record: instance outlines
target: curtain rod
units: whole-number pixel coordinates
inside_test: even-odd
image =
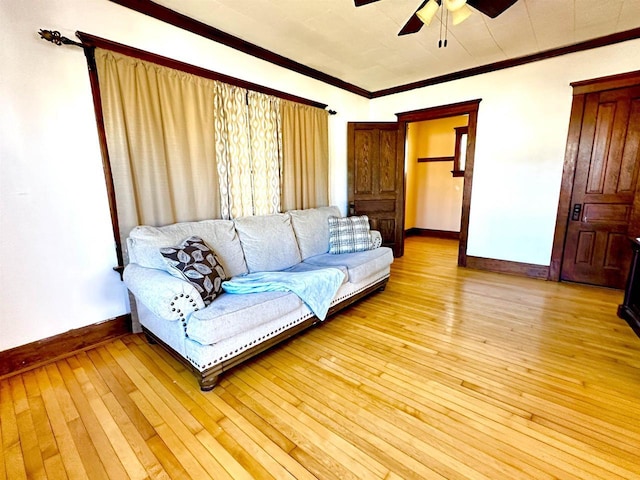
[[[77,31],[76,35],[82,42],[77,42],[61,35],[59,31],[40,29],[39,34],[41,38],[57,45],[73,45],[84,49],[101,48],[117,52],[129,56],[161,65],[205,78],[219,81],[250,90],[325,110],[331,115],[336,115],[336,111],[328,109],[328,105],[257,84],[176,60],[122,44],[86,33]]]

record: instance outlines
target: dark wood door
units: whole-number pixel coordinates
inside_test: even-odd
[[[399,123],[348,123],[348,191],[349,215],[359,215],[366,214],[370,220],[371,228],[381,231],[383,245],[392,248],[396,257],[403,256],[404,222],[404,145],[405,135],[400,130]]]
[[[640,86],[591,93],[586,96],[581,129],[565,246],[560,279],[623,289],[632,254],[628,237],[640,235],[639,215],[638,208],[633,205],[640,193],[638,186],[640,165]]]

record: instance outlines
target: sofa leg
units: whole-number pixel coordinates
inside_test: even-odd
[[[200,389],[201,391],[206,392],[210,391],[218,384],[219,375],[211,375],[209,376],[204,376],[199,379]]]

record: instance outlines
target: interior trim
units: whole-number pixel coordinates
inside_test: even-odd
[[[460,232],[454,231],[437,230],[431,229],[426,229],[415,227],[405,230],[405,237],[414,236],[428,237],[435,238],[448,239],[459,240],[460,236]]]
[[[295,61],[199,21],[148,0],[110,0],[110,1],[190,32],[204,37],[260,59],[369,99],[382,97],[402,92],[512,67],[573,53],[640,38],[640,28],[633,29],[566,46],[516,58],[488,64],[385,89],[370,91]]]
[[[640,38],[640,27],[630,30],[609,35],[563,47],[548,50],[529,55],[492,63],[422,80],[377,91],[371,92],[371,98],[377,98],[456,80],[526,64],[560,56],[610,45],[638,38]]]
[[[453,162],[455,158],[454,156],[447,156],[445,157],[421,157],[417,158],[417,162],[419,163],[438,162]]]
[[[51,361],[71,355],[78,351],[92,347],[98,344],[127,334],[131,332],[131,314],[126,314],[101,322],[76,329],[31,343],[0,352],[0,377],[30,369]]]
[[[89,48],[100,48],[112,51],[170,68],[191,74],[204,78],[215,80],[250,90],[322,109],[326,109],[329,105],[250,82],[180,61],[126,45],[83,32],[79,31],[75,34],[82,42],[86,50]]]
[[[565,244],[565,239],[569,221],[574,179],[582,126],[582,119],[587,94],[600,91],[626,87],[640,84],[640,70],[622,74],[603,77],[571,83],[573,94],[563,169],[551,257],[549,279],[553,281],[560,281]]]
[[[515,262],[503,260],[484,258],[481,257],[467,256],[467,267],[473,269],[489,271],[498,273],[502,273],[547,280],[549,275],[549,267],[540,265]]]
[[[396,114],[400,128],[406,139],[408,123],[449,117],[468,114],[468,138],[466,163],[464,175],[462,206],[458,258],[458,266],[466,267],[468,234],[471,200],[473,174],[475,158],[475,144],[479,105],[482,99],[476,99],[452,104],[410,111]]]
[[[323,82],[351,92],[370,99],[370,92],[357,86],[293,60],[254,44],[241,39],[204,23],[148,0],[110,0],[110,1],[190,32],[268,62]]]

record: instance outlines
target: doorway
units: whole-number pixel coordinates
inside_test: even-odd
[[[465,167],[463,175],[462,198],[458,255],[458,266],[467,266],[467,246],[472,184],[475,153],[475,145],[477,126],[478,112],[481,99],[469,101],[397,114],[400,132],[403,132],[403,138],[407,139],[407,126],[412,123],[461,116],[465,115],[469,118],[466,133]]]
[[[468,125],[468,115],[457,116],[409,123],[407,127],[405,170],[405,231],[407,236],[416,235],[453,239],[459,239],[462,206]]]
[[[458,266],[467,266],[467,243],[478,112],[480,99],[459,103],[396,114],[398,122],[356,122],[348,124],[347,139],[348,193],[349,215],[368,215],[373,228],[381,231],[383,244],[392,248],[396,257],[403,256],[404,247],[405,187],[405,146],[407,135],[407,125],[411,123],[464,115],[468,115],[468,127],[464,133],[467,137],[464,174],[458,255]]]
[[[550,272],[550,280],[563,280],[615,288],[624,288],[632,252],[629,237],[638,237],[640,233],[640,71],[626,74],[573,83],[573,100]]]

